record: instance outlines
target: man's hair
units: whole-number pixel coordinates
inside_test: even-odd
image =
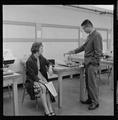
[[[82,26],[87,26],[91,25],[93,28],[93,25],[91,21],[87,19],[83,21],[81,25]]]
[[[34,53],[38,52],[40,47],[43,46],[42,42],[35,42],[32,44],[31,51],[33,53]]]

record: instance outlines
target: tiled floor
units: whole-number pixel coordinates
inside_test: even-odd
[[[56,102],[52,104],[55,111],[57,115],[80,115],[78,116],[85,115],[114,115],[114,101],[113,90],[111,90],[107,84],[105,78],[100,86],[100,97],[99,95],[100,102],[100,106],[98,109],[91,111],[88,110],[88,105],[84,105],[79,102],[79,78],[77,77],[75,77],[72,79],[69,78],[63,79],[63,107],[60,109],[58,109],[58,100],[56,97]],[[19,111],[21,116],[39,116],[43,115],[43,109],[40,98],[39,101],[39,110],[37,110],[35,105],[35,101],[31,101],[27,95],[25,98],[24,103],[22,106],[21,102],[23,91],[22,86],[19,86],[19,91],[18,89],[19,97]],[[4,93],[3,106],[3,112],[5,116],[12,116],[13,114],[12,101],[9,100],[8,92],[6,92]],[[57,89],[57,80],[53,81],[54,84],[56,89]]]

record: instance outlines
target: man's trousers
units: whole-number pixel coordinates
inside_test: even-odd
[[[98,94],[99,90],[98,92],[99,88],[98,90],[98,83],[97,85],[98,81],[98,76],[97,71],[98,73],[98,67],[100,66],[96,65],[88,64],[90,65],[85,65],[85,77],[86,87],[88,94],[88,99],[89,99],[93,102],[97,104],[99,103],[98,95],[99,93]]]

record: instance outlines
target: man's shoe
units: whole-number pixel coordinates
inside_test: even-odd
[[[88,99],[89,100],[83,101],[80,100],[81,103],[84,104],[91,104],[92,102],[92,101]]]
[[[89,110],[93,110],[99,107],[99,104],[91,103],[93,104],[90,104],[88,108]]]

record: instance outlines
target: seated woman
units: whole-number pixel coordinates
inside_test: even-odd
[[[50,93],[47,89],[44,84],[47,83],[48,78],[47,75],[47,67],[49,67],[49,62],[45,59],[47,58],[44,58],[42,54],[43,50],[43,46],[41,42],[36,42],[32,44],[31,50],[32,54],[31,55],[26,62],[26,87],[27,91],[29,94],[32,100],[35,99],[36,96],[40,96],[45,111],[45,115],[50,116],[55,115],[55,113],[53,111],[52,107],[51,102],[54,102],[55,100],[55,99]]]

